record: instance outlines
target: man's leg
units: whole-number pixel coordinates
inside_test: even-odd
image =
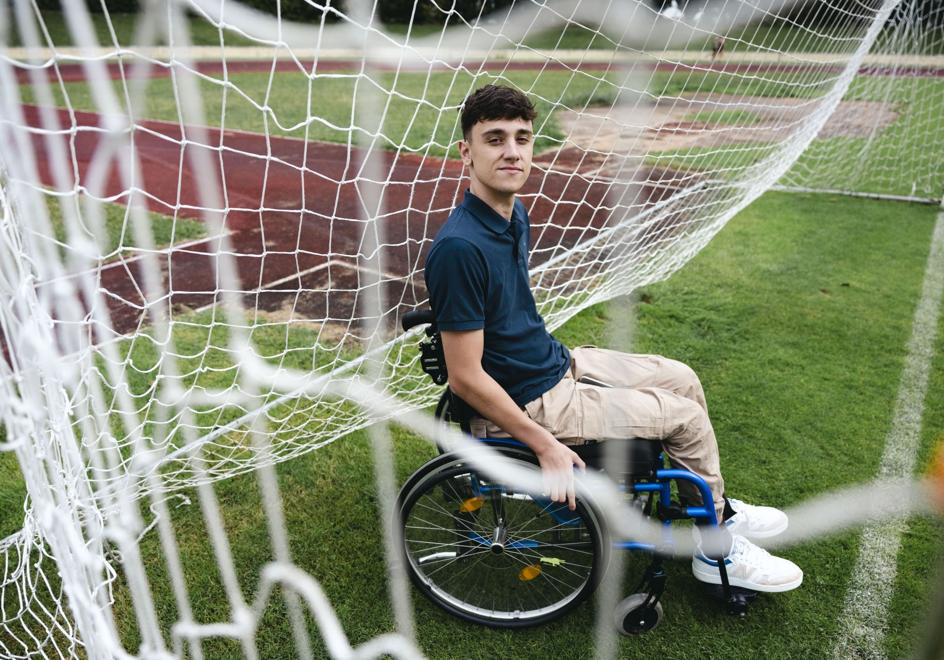
[[[673,466],[691,471],[705,479],[712,493],[715,508],[720,520],[724,510],[724,483],[721,475],[717,443],[707,414],[703,407],[693,400],[667,390],[657,388],[603,387],[577,382],[569,375],[540,398],[528,404],[526,408],[528,415],[562,441],[578,443],[588,440],[622,440],[637,438],[661,442]],[[693,502],[701,502],[700,494],[695,486],[687,482],[679,482],[682,496]]]
[[[579,443],[589,439],[612,441],[636,437],[661,442],[674,466],[686,469],[704,478],[711,490],[718,521],[723,520],[725,508],[724,483],[721,477],[717,444],[701,395],[701,402],[673,391],[656,387],[605,387],[574,381],[574,374],[596,373],[599,381],[608,370],[581,370],[581,351],[575,351],[573,370],[554,388],[526,406],[529,415],[562,441]],[[798,587],[803,579],[802,570],[790,561],[771,555],[740,535],[753,531],[764,530],[783,516],[782,512],[766,507],[754,507],[740,503],[743,509],[727,523],[737,522],[742,529],[728,537],[722,547],[709,551],[709,557],[699,550],[693,557],[693,571],[697,579],[711,583],[720,583],[718,564],[714,557],[724,555],[730,584],[759,591],[784,591]],[[646,360],[640,369],[638,360],[633,364],[643,376],[632,376],[635,383],[665,377],[657,361]],[[685,481],[679,481],[680,494],[691,501],[702,502],[696,489]],[[689,383],[684,391],[693,395],[701,390],[700,382],[696,387],[686,373],[692,370],[671,366]]]
[[[684,363],[655,355],[640,355],[590,347],[574,348],[572,370],[576,379],[587,378],[618,387],[657,388],[670,391],[695,402],[707,412],[703,388],[695,372]],[[712,485],[719,521],[731,518],[729,524],[734,532],[744,534],[754,539],[766,538],[781,533],[786,527],[788,521],[782,513],[766,507],[758,508],[736,500],[726,500],[723,509],[718,506],[717,494],[712,483],[716,473],[705,473],[685,456],[679,456],[679,451],[674,442],[664,442],[666,452],[674,466],[686,468],[705,478]],[[718,453],[716,440],[709,422],[705,422],[710,433],[703,434],[706,450],[716,460],[711,465],[717,465]],[[698,493],[686,485],[680,485],[682,499],[700,502]],[[718,471],[717,476],[723,492],[723,482]]]
[[[656,388],[667,390],[696,402],[707,412],[706,398],[699,378],[689,366],[676,360],[656,355],[630,354],[612,350],[592,347],[578,347],[571,351],[573,362],[572,369],[574,378],[579,381],[587,377],[614,387],[637,388]]]

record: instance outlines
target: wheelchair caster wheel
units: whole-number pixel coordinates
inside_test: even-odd
[[[661,621],[663,617],[663,610],[660,602],[651,603],[651,599],[647,593],[636,593],[622,600],[617,607],[614,616],[616,627],[621,634],[629,636],[647,632],[655,628]],[[648,600],[651,604],[647,605]]]

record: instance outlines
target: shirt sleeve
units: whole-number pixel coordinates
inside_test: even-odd
[[[487,270],[483,256],[473,244],[461,238],[451,237],[443,239],[430,253],[425,266],[424,275],[429,293],[431,306],[440,330],[453,331],[483,329],[485,324],[485,297],[487,289]]]

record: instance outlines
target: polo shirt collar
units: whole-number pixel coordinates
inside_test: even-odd
[[[484,225],[495,234],[502,234],[508,232],[512,223],[516,221],[517,209],[515,205],[511,222],[503,217],[486,203],[471,192],[471,190],[466,190],[462,206],[466,209]]]

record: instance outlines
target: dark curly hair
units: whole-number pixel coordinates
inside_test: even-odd
[[[466,98],[461,108],[461,125],[464,138],[468,139],[470,130],[477,122],[501,119],[521,119],[532,121],[537,114],[533,105],[526,95],[518,90],[505,86],[490,84],[475,91]]]

